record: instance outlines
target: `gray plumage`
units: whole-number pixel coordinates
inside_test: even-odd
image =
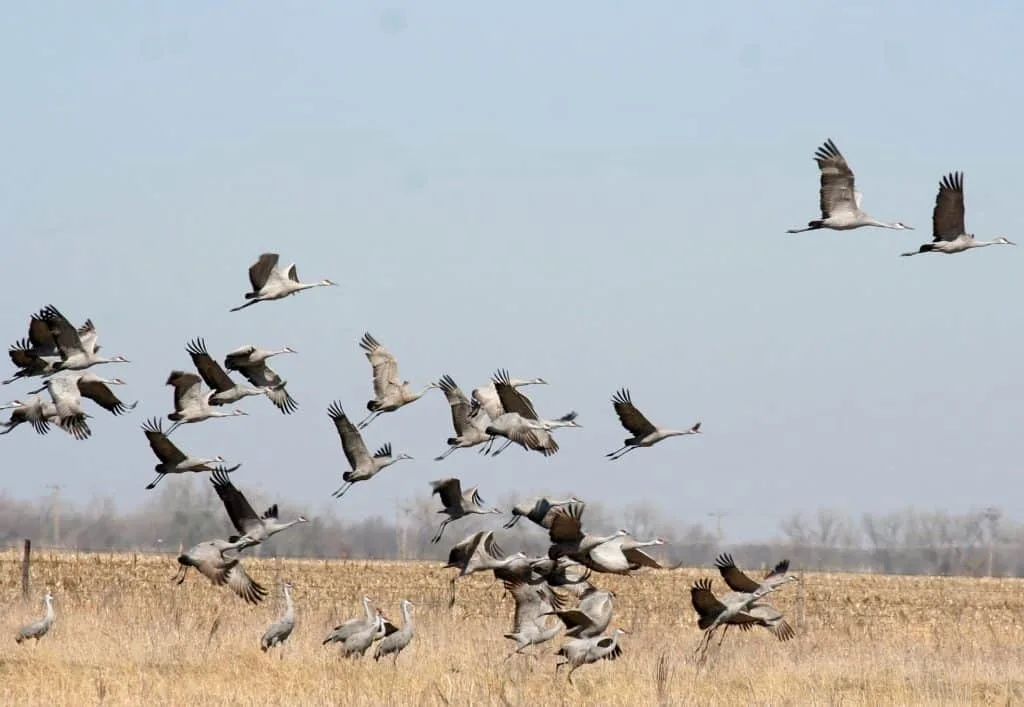
[[[278,519],[278,507],[276,503],[267,508],[261,516],[257,514],[242,492],[236,488],[224,470],[214,470],[211,480],[216,492],[223,503],[235,529],[241,534],[246,536],[256,543],[261,543],[272,536],[297,524],[308,522],[304,515],[298,515],[293,521],[283,522]]]
[[[989,241],[978,241],[974,235],[966,232],[963,172],[954,172],[942,177],[933,210],[933,239],[931,243],[921,245],[918,250],[901,253],[902,256],[912,256],[917,254],[930,252],[948,254],[960,253],[970,249],[996,245],[1015,245],[1017,244],[1001,236]]]
[[[550,546],[547,554],[552,560],[565,555],[578,562],[583,562],[583,558],[597,546],[628,534],[627,530],[621,529],[608,536],[597,536],[586,533],[582,530],[582,516],[585,510],[585,503],[577,502],[556,508],[552,516],[549,531]]]
[[[172,370],[164,384],[174,387],[173,401],[175,410],[167,415],[168,419],[175,423],[166,431],[169,436],[180,424],[189,424],[201,422],[214,418],[222,418],[234,416],[247,415],[245,411],[237,408],[231,412],[223,412],[210,405],[209,399],[216,391],[204,391],[202,387],[202,380],[198,375],[180,370]]]
[[[267,590],[248,575],[240,563],[238,551],[254,544],[251,539],[244,535],[229,541],[217,539],[202,542],[194,546],[178,557],[178,562],[181,566],[174,579],[179,585],[183,582],[189,568],[193,567],[209,579],[216,586],[228,585],[231,591],[246,601],[253,604],[259,603],[267,595]]]
[[[439,542],[447,525],[451,522],[472,514],[482,514],[501,513],[500,509],[484,507],[484,502],[478,491],[478,487],[474,486],[463,492],[459,478],[450,477],[431,482],[432,495],[437,494],[444,507],[439,513],[447,514],[447,518],[443,520],[437,532],[430,542],[435,543]]]
[[[615,593],[610,590],[600,590],[588,583],[581,595],[580,601],[574,609],[556,609],[548,613],[559,618],[566,627],[566,635],[575,638],[587,638],[599,636],[606,630],[611,621],[614,611],[614,603]]]
[[[406,599],[400,601],[403,618],[403,625],[398,630],[388,634],[378,643],[374,653],[375,662],[387,655],[394,655],[394,662],[397,663],[398,654],[408,646],[413,637],[414,628],[411,615],[412,602]]]
[[[266,395],[282,414],[291,414],[297,410],[298,404],[286,389],[287,381],[265,363],[270,357],[287,353],[296,354],[295,350],[290,347],[274,350],[261,349],[251,345],[245,345],[230,352],[225,356],[224,367],[228,370],[236,370],[251,384],[264,391]]]
[[[538,497],[529,502],[517,504],[511,509],[512,518],[502,526],[507,529],[515,526],[522,517],[526,518],[547,531],[550,528],[555,509],[572,503],[583,502],[578,498],[573,496],[565,500],[552,500],[546,497]]]
[[[97,364],[114,363],[128,363],[128,359],[120,355],[109,357],[99,356],[98,351],[96,330],[91,321],[87,321],[85,326],[79,329],[75,327],[51,304],[41,310],[38,316],[47,326],[60,356],[60,360],[53,363],[52,369],[56,371],[67,370],[83,370]]]
[[[337,642],[344,642],[352,635],[370,627],[374,624],[375,618],[375,612],[372,608],[372,603],[370,598],[364,596],[362,600],[365,612],[365,617],[358,617],[347,620],[332,629],[332,630],[322,642],[322,645]]]
[[[438,385],[445,395],[451,410],[452,421],[456,436],[447,439],[448,449],[434,459],[440,462],[457,449],[473,447],[488,442],[491,438],[485,431],[491,420],[484,408],[475,400],[471,402],[449,375],[442,375]]]
[[[726,584],[735,592],[748,594],[757,592],[762,594],[776,589],[786,584],[799,581],[796,576],[788,574],[789,560],[783,559],[767,572],[762,580],[754,580],[737,567],[730,553],[722,553],[715,559],[715,564]]]
[[[418,393],[413,392],[407,381],[402,380],[399,375],[398,363],[395,357],[369,333],[365,332],[359,343],[372,367],[374,399],[368,401],[366,406],[370,413],[366,418],[358,423],[357,428],[363,429],[381,414],[395,411],[419,399],[431,389],[440,387],[437,382],[431,382]]]
[[[401,453],[396,456],[392,455],[392,447],[390,443],[385,443],[371,456],[360,432],[347,415],[338,401],[334,401],[328,408],[328,415],[333,421],[346,458],[351,468],[342,474],[343,484],[331,495],[336,498],[340,498],[346,494],[355,483],[368,480],[384,469],[399,461],[413,459],[409,454]]]
[[[290,592],[293,587],[290,583],[284,581],[282,585],[285,602],[285,611],[283,616],[271,624],[261,638],[260,646],[262,651],[266,652],[272,647],[279,645],[283,646],[284,642],[289,638],[295,626],[296,621],[294,607]]]
[[[521,652],[530,646],[544,643],[555,637],[563,625],[559,621],[551,622],[548,617],[556,611],[566,608],[566,598],[556,593],[547,583],[530,584],[517,580],[504,582],[504,588],[513,597],[515,604],[512,630],[503,637],[515,641],[516,648],[506,659]]]
[[[352,658],[361,657],[377,638],[379,633],[383,630],[384,619],[379,610],[370,625],[366,627],[362,627],[347,637],[342,643],[342,656]]]
[[[4,428],[0,433],[2,435],[10,433],[13,429],[22,424],[29,423],[37,434],[43,435],[48,434],[51,424],[55,424],[65,429],[60,423],[60,419],[57,415],[55,406],[51,400],[46,400],[37,395],[31,395],[22,400],[16,400],[0,408],[12,410],[8,419],[0,425]],[[68,432],[74,436],[75,432],[73,427]]]
[[[620,628],[612,632],[611,636],[597,636],[589,638],[580,638],[569,641],[560,648],[555,654],[566,659],[556,665],[556,674],[562,666],[569,665],[568,681],[571,685],[573,672],[583,665],[594,663],[600,660],[616,660],[622,653],[619,637],[627,632]]]
[[[226,371],[212,358],[207,349],[205,342],[201,337],[189,342],[186,347],[195,367],[203,381],[211,390],[208,400],[209,404],[217,406],[235,403],[246,397],[266,394],[269,389],[265,387],[256,387],[241,385],[232,380]]]
[[[635,406],[632,402],[629,389],[623,388],[614,394],[612,401],[614,410],[621,424],[633,436],[624,440],[623,447],[605,455],[611,460],[616,460],[635,449],[643,447],[650,447],[659,442],[670,437],[676,436],[701,434],[701,422],[699,421],[686,430],[664,429],[657,427],[646,418]]]
[[[229,310],[233,312],[241,310],[261,302],[282,299],[307,289],[323,286],[335,286],[338,284],[328,279],[312,283],[301,283],[298,278],[296,264],[290,264],[284,273],[277,267],[280,256],[276,253],[262,253],[248,271],[252,291],[244,294],[246,302]]]
[[[185,454],[171,441],[163,431],[160,419],[155,417],[146,421],[142,426],[145,435],[153,452],[160,461],[155,467],[158,476],[145,488],[152,489],[168,474],[195,472],[204,472],[217,470],[223,473],[230,473],[240,468],[240,463],[228,468],[220,465],[226,460],[220,455],[206,459],[193,457]]]
[[[27,625],[20,629],[15,639],[19,645],[28,639],[34,639],[37,641],[47,634],[54,622],[55,616],[52,603],[53,597],[48,590],[44,597],[45,614],[42,618]]]

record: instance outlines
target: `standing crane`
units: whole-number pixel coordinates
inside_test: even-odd
[[[358,429],[363,429],[374,419],[381,414],[395,411],[419,399],[431,389],[440,387],[437,382],[431,382],[418,393],[414,393],[409,386],[409,382],[400,379],[397,359],[375,339],[370,333],[366,331],[359,343],[372,367],[374,399],[367,402],[367,408],[371,413],[358,424]]]
[[[251,288],[244,296],[247,302],[241,305],[231,308],[231,312],[242,310],[257,303],[281,299],[308,289],[324,286],[334,286],[338,284],[328,279],[310,283],[302,283],[298,280],[296,265],[291,263],[284,274],[277,268],[279,253],[262,253],[248,271]]]
[[[642,447],[650,447],[664,439],[675,436],[701,434],[701,424],[699,420],[687,430],[679,430],[658,428],[645,417],[635,406],[631,400],[630,391],[624,388],[614,394],[612,399],[613,407],[623,427],[634,436],[625,440],[622,448],[606,454],[609,459],[616,460],[633,450]]]
[[[807,227],[790,229],[786,233],[797,233],[825,228],[840,231],[849,230],[869,226],[901,230],[914,230],[909,226],[899,221],[890,223],[876,220],[861,210],[862,194],[856,190],[854,173],[832,140],[828,138],[823,145],[816,150],[814,157],[820,172],[820,185],[819,198],[821,218],[808,222]]]
[[[82,330],[75,328],[53,305],[48,305],[37,315],[47,324],[61,359],[53,364],[53,370],[83,370],[97,364],[116,363],[129,363],[128,359],[121,355],[106,357],[98,355],[97,334],[91,321],[87,321]]]
[[[285,603],[285,611],[283,616],[271,624],[261,638],[260,647],[263,652],[267,652],[270,648],[280,645],[282,649],[280,655],[283,660],[283,647],[285,642],[290,636],[295,626],[296,621],[294,607],[290,592],[294,585],[288,582],[283,582],[282,586]]]
[[[965,209],[963,179],[963,172],[952,172],[941,178],[933,210],[933,242],[919,246],[919,250],[901,253],[904,257],[929,252],[949,254],[961,253],[970,249],[995,245],[1015,245],[1017,244],[1001,236],[989,241],[978,241],[973,234],[967,233],[965,223]]]
[[[459,388],[450,375],[443,375],[439,381],[439,387],[445,395],[451,409],[452,420],[456,436],[447,439],[448,449],[440,455],[435,457],[435,461],[441,461],[457,449],[471,447],[488,442],[492,438],[485,431],[491,420],[484,407],[475,400],[471,402]]]
[[[414,629],[411,612],[414,605],[407,599],[402,599],[400,603],[403,620],[403,626],[395,631],[388,633],[378,644],[374,653],[374,660],[377,661],[387,655],[393,655],[396,665],[399,653],[407,647],[411,641]]]
[[[255,544],[251,539],[244,535],[232,541],[217,539],[201,542],[178,556],[178,562],[181,566],[173,581],[180,585],[184,580],[188,570],[191,566],[208,578],[215,587],[227,584],[231,591],[251,604],[257,604],[266,596],[267,590],[248,575],[240,562],[238,551]]]
[[[335,627],[322,642],[322,645],[335,642],[343,642],[354,634],[370,628],[374,625],[376,613],[372,606],[372,602],[369,597],[363,596],[362,601],[365,613],[365,618],[361,617],[350,619],[342,623]]]
[[[621,655],[622,651],[619,641],[620,636],[629,633],[624,629],[618,628],[609,636],[600,636],[589,638],[581,638],[572,640],[563,645],[556,653],[566,659],[556,665],[556,674],[563,665],[569,665],[568,681],[572,685],[572,673],[582,665],[594,663],[600,660],[615,660]]]
[[[55,613],[53,607],[53,597],[48,589],[44,597],[45,614],[42,618],[23,627],[19,631],[15,639],[16,643],[20,644],[29,639],[33,639],[37,642],[48,633],[54,622],[55,618]]]
[[[169,375],[166,384],[174,387],[174,401],[175,411],[167,415],[168,419],[174,422],[167,432],[168,436],[180,425],[200,422],[214,418],[222,418],[249,414],[238,408],[230,412],[221,412],[210,405],[209,400],[214,391],[203,391],[200,377],[195,374],[174,369]]]
[[[235,487],[225,471],[214,470],[211,480],[216,492],[223,503],[234,527],[240,534],[248,537],[256,544],[261,543],[276,534],[298,524],[308,522],[306,517],[300,514],[293,520],[284,523],[278,519],[278,504],[272,504],[261,516],[257,514],[242,492]]]
[[[284,414],[291,414],[297,410],[298,404],[286,390],[287,381],[267,365],[266,361],[270,357],[286,353],[298,353],[289,346],[278,350],[268,350],[246,345],[227,354],[224,363],[226,369],[239,371],[249,383],[264,391],[273,404]]]
[[[430,483],[432,490],[432,495],[438,494],[444,507],[439,513],[447,514],[447,518],[442,521],[438,530],[430,542],[434,543],[439,542],[447,525],[453,521],[472,514],[482,514],[501,513],[500,509],[485,507],[477,486],[472,487],[463,492],[459,478],[445,478]]]
[[[238,464],[228,468],[213,465],[222,465],[225,461],[221,455],[206,459],[193,457],[185,454],[170,440],[163,431],[161,422],[159,418],[154,417],[147,421],[141,426],[152,450],[160,461],[155,467],[158,476],[145,488],[151,491],[166,474],[193,472],[211,472],[216,470],[225,474],[236,470],[242,465]]]
[[[341,442],[344,453],[352,469],[343,473],[343,485],[331,495],[339,499],[357,482],[368,480],[387,467],[399,461],[413,459],[407,454],[401,453],[393,457],[391,443],[386,443],[371,457],[362,436],[345,413],[339,401],[335,401],[328,407],[328,414],[333,421]]]

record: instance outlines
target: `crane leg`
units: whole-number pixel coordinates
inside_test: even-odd
[[[159,473],[155,479],[148,485],[146,487],[147,491],[153,489],[166,474]]]
[[[440,455],[434,458],[435,461],[440,461],[444,459],[452,453],[459,447],[455,446],[449,446],[447,450]]]
[[[446,519],[441,523],[437,532],[430,542],[434,543],[439,542],[448,523],[451,522],[451,519]]]
[[[175,421],[170,427],[167,432],[165,436],[169,436],[181,423],[182,425],[181,421]]]
[[[354,482],[346,482],[339,489],[332,494],[332,496],[339,499],[350,489]]]
[[[182,565],[174,576],[171,581],[176,581],[176,583],[180,585],[184,580],[188,569],[188,565]]]
[[[371,423],[375,418],[381,414],[380,411],[374,411],[356,425],[358,429],[363,429]]]
[[[628,448],[628,445],[624,445],[624,446],[612,452],[606,454],[605,456],[610,458],[614,458],[618,455],[625,452]]]
[[[493,452],[492,456],[496,456],[506,449],[512,444],[512,440],[506,440],[502,447],[497,450]]]
[[[456,598],[456,587],[455,583],[458,575],[450,580],[450,589],[449,602],[448,606],[450,610],[454,606]]]
[[[726,624],[723,628],[722,632],[718,646],[720,647],[721,646],[727,631],[728,631],[729,625],[730,624]]]
[[[491,436],[481,449],[478,452],[485,455],[489,453],[493,446],[495,438],[494,436]]]
[[[615,460],[619,459],[629,452],[639,448],[640,447],[634,446],[627,446],[622,450],[618,450],[614,453],[607,455],[610,460]]]
[[[568,675],[568,680],[569,684],[574,684],[572,678],[572,676],[575,671],[579,666],[575,665],[570,668]]]

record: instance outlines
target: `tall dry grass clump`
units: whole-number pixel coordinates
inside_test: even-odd
[[[698,671],[692,656],[700,637],[689,602],[689,587],[698,576],[714,576],[716,591],[726,591],[713,569],[647,572],[634,577],[597,577],[600,585],[617,591],[616,625],[629,629],[620,660],[582,667],[572,687],[554,673],[556,641],[534,650],[537,656],[503,661],[512,644],[501,637],[511,624],[512,601],[493,578],[477,575],[460,580],[456,608],[447,609],[447,572],[437,564],[306,560],[245,560],[251,576],[274,590],[265,602],[255,608],[192,572],[182,587],[169,582],[177,567],[173,557],[41,552],[34,558],[31,602],[21,601],[18,553],[0,553],[0,594],[7,609],[0,649],[0,705],[172,704],[213,705],[563,705],[854,704],[875,705],[1020,703],[1024,691],[1024,581],[815,574],[805,575],[802,594],[790,586],[772,599],[794,622],[802,614],[797,639],[782,645],[764,630],[729,633],[722,650],[712,649],[708,663]],[[396,661],[342,660],[336,646],[321,647],[322,638],[338,621],[361,614],[360,597],[367,594],[396,621],[401,597],[416,603],[416,638]],[[259,635],[281,612],[280,581],[285,578],[293,582],[298,624],[281,657],[259,651]],[[54,593],[58,621],[39,645],[17,646],[13,639],[18,627],[41,613],[39,598],[48,586]]]

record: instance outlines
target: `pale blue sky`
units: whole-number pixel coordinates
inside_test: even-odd
[[[0,135],[0,222],[7,268],[0,328],[7,343],[24,335],[28,314],[51,302],[76,322],[93,317],[106,353],[125,353],[134,363],[100,369],[130,381],[122,392],[140,408],[120,419],[97,409],[92,440],[82,444],[59,432],[42,439],[24,427],[0,440],[4,490],[31,499],[60,482],[70,497],[113,496],[124,506],[142,501],[154,461],[138,424],[172,410],[167,371],[189,365],[184,343],[202,335],[217,355],[246,342],[301,351],[275,363],[302,409],[286,418],[263,400],[246,401],[251,417],[184,426],[174,440],[191,451],[243,461],[235,483],[323,507],[345,465],[326,407],[335,397],[359,417],[371,392],[369,366],[356,342],[367,329],[399,357],[402,374],[417,386],[448,372],[467,392],[499,367],[553,384],[526,389],[546,417],[577,409],[584,429],[559,432],[562,452],[550,459],[515,451],[489,461],[468,450],[434,463],[451,431],[447,405],[439,391],[369,427],[368,444],[388,442],[416,457],[355,488],[335,508],[355,516],[392,512],[394,500],[426,491],[428,480],[456,474],[491,500],[512,489],[568,491],[612,505],[649,498],[685,522],[723,508],[729,539],[770,535],[787,512],[829,505],[855,513],[913,506],[961,511],[993,502],[1022,518],[1019,415],[1024,252],[1009,248],[906,259],[897,254],[928,240],[934,191],[943,172],[965,170],[969,230],[1024,240],[1018,79],[1024,13],[987,4],[864,1],[844,6],[810,1],[691,3],[295,2],[14,3],[0,25],[0,77],[4,90]],[[811,155],[830,136],[852,164],[870,214],[918,226],[917,232],[783,233],[817,215],[817,172]],[[264,250],[276,251],[308,281],[330,276],[342,286],[228,314],[247,288],[246,267]],[[671,440],[612,464],[602,458],[624,438],[608,399],[622,385],[657,424],[682,427],[703,419],[704,436]],[[23,395],[28,385],[0,389],[5,400]]]

